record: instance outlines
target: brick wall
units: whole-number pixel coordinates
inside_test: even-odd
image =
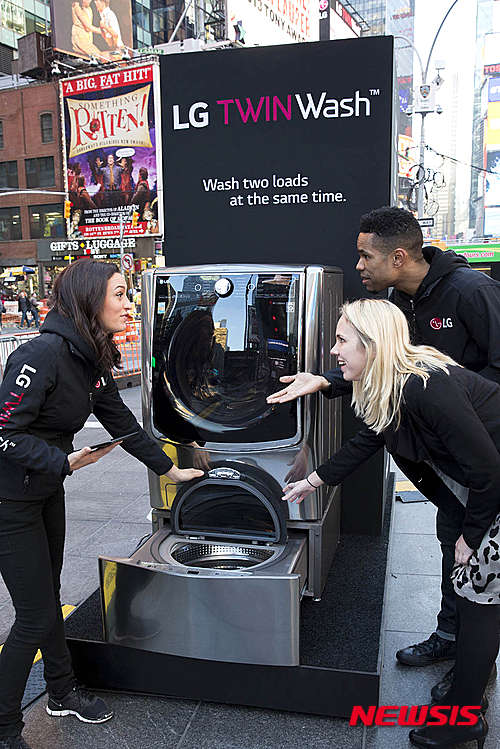
[[[63,191],[60,114],[58,92],[58,86],[55,82],[25,86],[16,89],[0,90],[0,118],[3,122],[3,135],[4,147],[0,149],[0,161],[8,161],[17,160],[19,189],[26,189],[25,158],[54,156],[55,187],[41,189]],[[7,260],[17,258],[26,260],[36,258],[36,240],[30,240],[30,231],[27,205],[36,205],[62,203],[64,199],[61,195],[34,194],[2,197],[0,192],[0,208],[20,206],[22,233],[23,239],[18,241],[0,242],[0,267],[9,264]],[[52,113],[53,135],[53,143],[42,143],[40,115],[46,112]]]

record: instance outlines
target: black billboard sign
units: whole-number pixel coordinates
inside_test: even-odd
[[[361,213],[391,202],[392,166],[396,152],[393,137],[393,38],[368,38],[162,57],[161,66],[166,265],[223,262],[255,262],[320,263],[341,266],[346,276],[346,294],[364,295],[355,269],[357,229]]]

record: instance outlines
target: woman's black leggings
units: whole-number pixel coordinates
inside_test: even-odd
[[[458,633],[454,678],[451,688],[442,702],[447,705],[479,705],[499,650],[500,638],[500,604],[484,604],[474,603],[463,597],[456,595]]]
[[[65,534],[64,492],[62,488],[56,494],[45,499],[29,501],[0,499],[0,572],[10,593],[16,612],[16,618],[0,656],[0,741],[18,735],[23,727],[21,701],[36,651],[41,648],[44,664],[44,674],[49,693],[57,699],[65,696],[73,687],[73,676],[70,653],[66,645],[59,593]]]

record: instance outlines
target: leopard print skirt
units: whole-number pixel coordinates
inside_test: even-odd
[[[468,565],[456,564],[452,572],[451,578],[457,595],[464,597],[473,602],[484,604],[500,604],[500,513],[499,513],[484,536],[479,548],[475,550],[470,558]]]

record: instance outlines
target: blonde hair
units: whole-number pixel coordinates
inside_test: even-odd
[[[360,299],[353,302],[344,304],[339,312],[356,331],[361,343],[367,354],[367,362],[360,381],[353,381],[353,390],[352,405],[356,414],[376,433],[380,433],[391,425],[397,429],[400,423],[400,413],[403,396],[403,389],[411,373],[421,377],[425,388],[431,370],[440,370],[449,375],[448,365],[458,365],[453,359],[430,346],[415,346],[411,344],[407,320],[401,310],[388,300]]]

